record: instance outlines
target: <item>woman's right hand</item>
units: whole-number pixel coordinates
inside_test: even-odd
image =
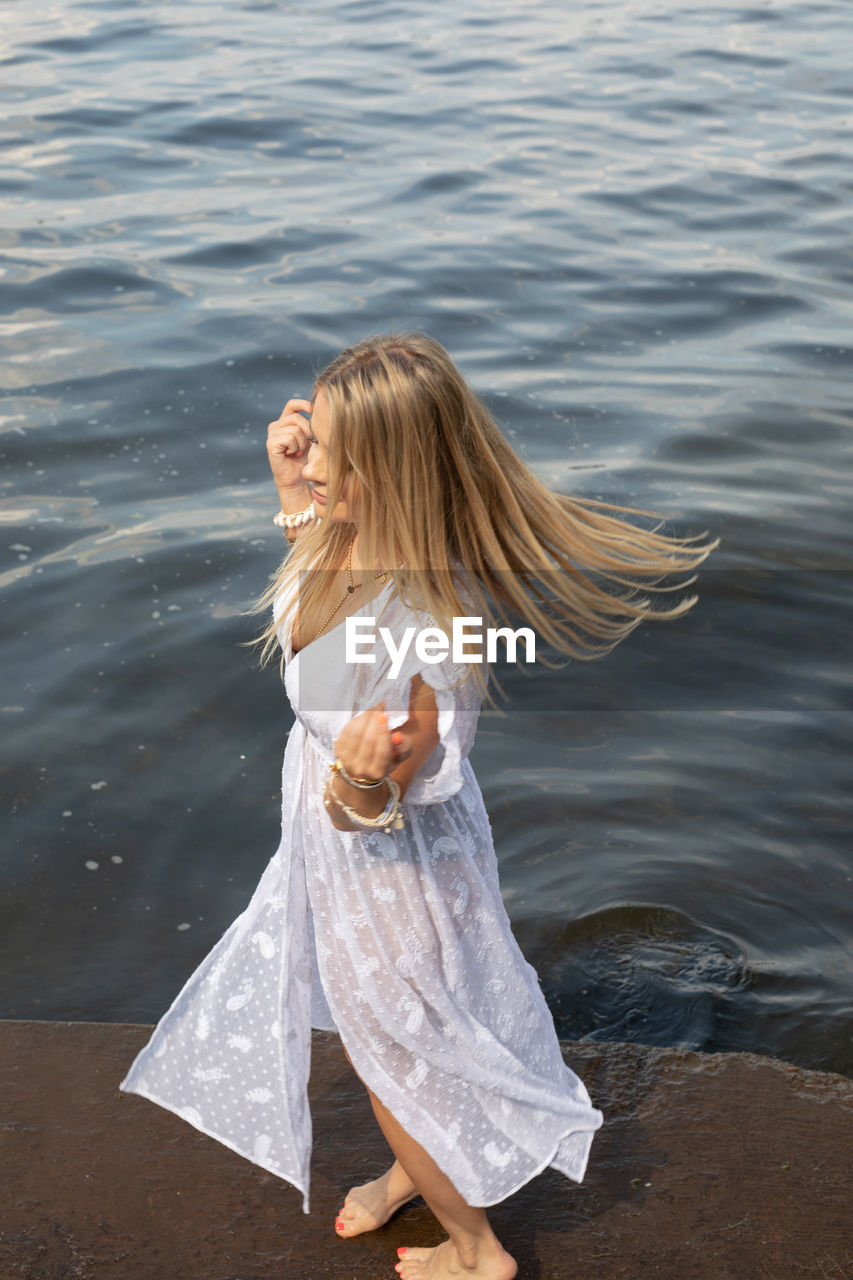
[[[287,496],[308,489],[302,475],[310,445],[310,424],[303,415],[312,413],[313,403],[303,399],[291,399],[286,404],[279,418],[269,424],[266,447],[273,478],[282,502],[282,509],[286,510],[285,501]]]
[[[390,731],[384,701],[352,719],[344,726],[334,744],[335,757],[339,759],[350,776],[377,779],[386,777],[400,763],[411,755],[412,745],[408,737],[400,731]]]

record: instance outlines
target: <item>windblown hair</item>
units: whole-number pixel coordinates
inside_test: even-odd
[[[658,518],[659,513],[555,493],[547,488],[516,454],[442,346],[423,333],[409,332],[369,338],[342,352],[316,379],[314,395],[323,390],[329,407],[327,511],[332,513],[346,483],[348,502],[356,494],[361,564],[392,566],[396,589],[405,600],[449,633],[454,616],[479,615],[487,626],[525,623],[560,654],[587,660],[607,654],[645,619],[668,620],[685,614],[699,597],[686,597],[669,608],[657,609],[643,592],[678,591],[697,579],[658,588],[661,576],[696,569],[719,544],[719,540],[701,542],[704,533],[682,539],[658,533],[664,518],[650,531],[608,513]],[[304,531],[255,608],[259,612],[299,582],[299,602],[307,611],[329,585],[325,571],[342,569],[355,529],[352,523],[322,519]],[[262,661],[268,660],[278,643],[273,622],[259,639]],[[595,582],[594,575],[628,591],[614,592]],[[637,576],[651,578],[638,589]]]

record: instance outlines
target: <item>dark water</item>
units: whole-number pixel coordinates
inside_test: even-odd
[[[492,816],[508,906],[564,1035],[759,1052],[852,1074],[850,577],[853,90],[849,69],[853,16],[846,0],[682,5],[624,0],[606,4],[412,3],[2,3],[2,442],[3,767],[10,814],[0,860],[3,1017],[152,1021],[246,901],[277,842],[279,764],[290,719],[275,671],[254,670],[244,609],[282,554],[263,445],[267,423],[336,350],[372,330],[424,327],[447,345],[524,456],[554,488],[659,511],[683,535],[710,530],[724,542],[698,580],[699,605],[681,622],[645,626],[607,659],[504,680],[510,703],[485,715],[472,758]]]

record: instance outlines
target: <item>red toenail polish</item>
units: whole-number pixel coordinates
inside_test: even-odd
[[[397,1249],[398,1256],[402,1257],[407,1253],[407,1247],[401,1247]]]

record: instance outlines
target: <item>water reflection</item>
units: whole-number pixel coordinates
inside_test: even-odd
[[[493,819],[509,907],[566,1033],[762,1051],[851,1072],[849,886],[849,328],[844,262],[850,157],[844,13],[836,6],[746,8],[735,2],[675,13],[633,4],[524,7],[492,2],[451,14],[405,0],[389,9],[341,4],[319,25],[315,6],[67,3],[17,8],[0,41],[6,120],[0,392],[0,573],[5,629],[2,760],[13,819],[1,858],[6,1016],[152,1019],[246,900],[277,840],[278,774],[289,717],[275,671],[258,674],[242,644],[254,625],[241,614],[282,554],[263,448],[266,424],[332,353],[369,330],[425,326],[446,343],[536,472],[562,491],[660,510],[679,533],[711,529],[724,544],[699,581],[697,609],[676,625],[644,628],[606,661],[506,681],[510,703],[485,717],[473,757]]]

